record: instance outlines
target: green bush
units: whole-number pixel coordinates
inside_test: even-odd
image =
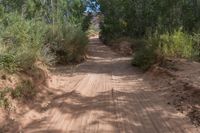
[[[16,63],[15,62],[15,57],[11,54],[7,53],[9,54],[4,53],[6,54],[1,54],[0,57],[0,69],[3,69],[10,72],[15,72],[17,67]]]
[[[6,15],[6,16],[3,20],[4,27],[4,31],[0,33],[0,69],[3,69],[9,72],[22,71],[32,68],[36,61],[46,57],[41,57],[45,54],[42,54],[42,49],[44,46],[45,32],[46,34],[47,29],[45,25],[46,24],[41,21],[34,20],[26,20],[16,13],[11,13]]]
[[[11,89],[10,88],[6,88],[1,91],[0,92],[0,107],[7,108],[11,105],[10,104],[8,98],[6,97],[7,95],[7,93],[9,93]]]
[[[81,28],[71,24],[56,24],[58,25],[53,25],[49,27],[49,30],[46,37],[46,43],[49,45],[53,52],[55,52],[58,60],[58,62],[63,63],[76,62],[80,62],[83,58],[85,54],[87,45],[88,43],[88,39],[85,32],[82,31]]]
[[[161,51],[162,49],[162,53],[165,57],[169,57],[186,58],[191,58],[193,53],[193,41],[191,36],[186,33],[185,33],[180,30],[179,30],[177,31],[176,31],[172,34],[164,34],[160,36],[159,41],[158,39],[160,46]]]
[[[9,88],[4,88],[4,89],[0,91],[0,107],[5,108],[7,108],[11,106],[11,103],[9,98],[10,96],[14,99],[25,100],[31,99],[36,95],[36,91],[34,87],[30,81],[26,80],[27,81],[24,81],[18,85],[15,89]]]
[[[161,34],[168,32],[171,33],[176,29],[183,26],[183,30],[191,34],[199,31],[200,19],[199,14],[200,4],[197,0],[193,1],[189,0],[176,0],[172,1],[166,0],[98,0],[101,6],[101,14],[103,14],[101,20],[101,37],[105,42],[109,42],[111,40],[121,37],[126,36],[134,38],[143,38],[147,33],[153,34],[157,32]]]
[[[33,98],[36,94],[36,89],[35,91],[34,87],[30,81],[24,81],[14,89],[11,91],[11,95],[13,98],[24,99],[29,99]]]
[[[197,52],[196,53],[193,51],[197,51],[196,48],[193,46],[198,46],[197,44],[195,45],[195,44],[191,36],[186,33],[181,31],[182,30],[178,30],[171,34],[167,33],[162,35],[155,35],[151,37],[148,38],[145,43],[136,49],[136,50],[133,61],[133,65],[137,66],[143,69],[144,70],[146,70],[151,67],[154,63],[163,64],[166,58],[185,58],[190,59],[197,55]]]
[[[139,44],[141,44],[141,46],[138,46],[136,50],[135,51],[135,52],[132,63],[133,65],[138,67],[145,71],[151,67],[152,65],[156,63],[158,54],[157,52],[157,48],[154,46],[156,45],[148,44],[148,42],[144,42]]]
[[[85,16],[82,23],[82,27],[81,25],[83,31],[87,31],[89,28],[91,24],[92,15],[90,14],[89,14]]]
[[[40,52],[39,60],[43,63],[50,66],[55,64],[56,62],[56,56],[54,52],[52,52],[50,48],[46,45],[44,45]]]
[[[16,13],[10,13],[5,15],[5,17],[0,25],[4,31],[0,31],[0,69],[2,69],[12,73],[18,71],[25,71],[33,67],[36,61],[41,61],[47,64],[51,64],[55,62],[57,57],[58,62],[63,62],[67,63],[72,62],[80,62],[84,57],[88,40],[86,33],[82,31],[82,28],[72,24],[67,23],[58,23],[46,25],[43,21],[34,19],[28,20],[23,18]]]
[[[193,35],[194,47],[193,51],[194,59],[200,61],[200,34],[195,34]]]

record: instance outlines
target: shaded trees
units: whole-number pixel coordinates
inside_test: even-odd
[[[137,0],[98,0],[101,5],[101,10],[103,17],[101,24],[101,38],[105,43],[109,43],[112,40],[121,37],[129,37],[133,39],[139,40],[143,40],[139,50],[135,54],[133,64],[143,68],[147,69],[153,64],[159,62],[163,62],[164,59],[170,57],[170,58],[175,57],[198,59],[200,58],[199,44],[199,40],[200,24],[200,2],[196,0]]]
[[[178,28],[182,27],[184,31],[191,33],[192,32],[196,32],[199,27],[200,19],[200,3],[196,0],[166,0],[125,0],[127,1],[119,0],[108,0],[110,1],[102,0],[98,0],[101,5],[101,10],[104,16],[104,19],[101,26],[102,30],[102,35],[109,40],[110,35],[111,39],[120,36],[142,37],[148,34],[152,34],[156,32],[163,33],[168,32],[172,32]]]

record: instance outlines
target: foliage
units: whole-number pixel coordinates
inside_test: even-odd
[[[88,35],[90,36],[94,36],[99,35],[100,31],[99,25],[100,17],[101,19],[100,15],[96,15],[92,17],[94,18],[91,20],[91,23],[87,32]]]
[[[92,16],[93,15],[89,14],[87,15],[86,15],[83,21],[82,25],[82,29],[83,31],[87,31],[89,28],[91,24]]]
[[[146,69],[153,64],[166,58],[193,58],[198,59],[200,58],[199,45],[199,39],[200,9],[200,2],[197,0],[178,0],[174,1],[162,0],[147,0],[149,1],[141,0],[108,0],[97,0],[101,4],[102,20],[100,25],[101,31],[101,38],[106,44],[113,40],[117,38],[125,37],[129,37],[135,39],[142,39],[146,40],[146,46],[137,50],[135,54],[133,64],[141,67],[144,69]]]
[[[14,89],[11,91],[11,95],[13,98],[22,99],[28,99],[33,98],[36,94],[36,89],[35,91],[34,87],[31,82],[27,80],[28,81],[24,81]]]
[[[1,91],[0,92],[0,107],[7,108],[10,106],[8,98],[6,96],[8,92],[10,92],[11,89],[10,88],[6,88]]]
[[[47,64],[51,64],[55,62],[55,59],[61,57],[57,53],[57,49],[51,49],[48,44],[53,44],[58,46],[52,46],[57,48],[64,49],[64,54],[67,54],[63,58],[69,62],[83,58],[87,42],[86,34],[85,31],[89,28],[91,16],[83,15],[84,10],[86,5],[86,1],[78,0],[71,1],[69,0],[59,0],[61,1],[49,0],[42,1],[36,0],[21,0],[17,1],[11,0],[1,0],[0,3],[0,68],[12,73],[18,71],[25,71],[28,69],[32,68],[36,61],[41,61]],[[51,38],[51,40],[47,39]]]
[[[145,71],[146,70],[150,68],[151,66],[157,62],[158,55],[156,46],[153,44],[148,44],[148,42],[144,41],[140,42],[140,45],[141,43],[140,48],[139,46],[134,54],[134,57],[132,63],[133,65],[138,67]]]
[[[140,38],[146,35],[151,35],[155,33],[163,34],[167,32],[170,33],[182,27],[184,32],[185,31],[189,33],[196,32],[199,30],[200,17],[198,14],[200,13],[200,3],[196,0],[190,1],[192,0],[178,0],[174,1],[162,0],[150,0],[146,1],[142,0],[112,0],[106,1],[108,0],[98,0],[101,5],[101,11],[104,17],[101,23],[101,31],[102,29],[101,35],[104,40],[109,41],[120,36],[127,36],[136,38]]]
[[[142,47],[140,47],[136,50],[133,61],[133,65],[135,65],[143,69],[144,70],[146,70],[152,66],[153,64],[158,63],[162,64],[167,58],[188,58],[192,59],[194,56],[194,47],[195,45],[193,40],[191,36],[186,33],[181,31],[182,30],[177,30],[179,31],[175,31],[171,34],[168,33],[160,35],[155,35],[146,39],[145,43],[143,43]]]
[[[3,22],[6,26],[3,33],[2,33],[0,37],[1,39],[0,44],[1,48],[0,59],[0,68],[6,70],[10,72],[25,70],[26,70],[32,67],[37,59],[39,58],[39,54],[42,47],[43,41],[44,43],[45,24],[39,21],[33,20],[26,20],[16,13],[9,13],[11,14],[7,14]]]
[[[28,80],[26,80],[19,84],[18,85],[15,89],[11,88],[5,88],[0,91],[0,107],[5,108],[7,108],[11,106],[11,102],[10,104],[11,99],[10,98],[16,99],[27,100],[32,98],[36,95],[36,91],[34,87],[30,81]]]
[[[13,72],[18,71],[16,69],[17,67],[15,61],[14,57],[15,58],[12,54],[1,54],[0,57],[0,69],[3,69],[7,71],[12,73]]]
[[[39,54],[39,60],[40,62],[50,66],[55,65],[56,61],[57,63],[56,58],[56,54],[53,52],[52,51],[47,45],[44,45],[41,50]]]
[[[162,51],[163,56],[167,57],[171,57],[186,58],[191,58],[193,54],[193,41],[191,37],[191,36],[186,33],[185,33],[180,30],[176,31],[172,34],[167,33],[160,36],[159,40],[157,40],[160,44],[160,48]]]
[[[88,41],[88,40],[85,33],[80,29],[82,28],[77,27],[74,25],[68,24],[64,24],[66,25],[55,25],[49,28],[49,30],[46,36],[46,42],[50,47],[56,54],[58,58],[58,61],[61,63],[77,62],[81,61],[81,59],[85,54],[86,51],[85,51]]]
[[[193,48],[194,46],[193,51],[194,59],[198,60],[199,62],[200,60],[200,33],[198,34],[194,34],[192,37],[194,44],[194,45]]]

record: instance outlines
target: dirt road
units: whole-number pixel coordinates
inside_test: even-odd
[[[70,70],[65,67],[57,67],[52,73],[52,77],[49,83],[49,88],[53,90],[56,95],[53,96],[50,103],[44,107],[42,111],[35,110],[24,115],[22,127],[24,133],[198,133],[197,129],[193,127],[187,119],[182,115],[175,111],[175,109],[166,104],[165,99],[151,87],[151,84],[144,80],[143,75],[140,71],[130,65],[130,58],[121,57],[102,44],[97,38],[92,38],[89,47],[89,56],[87,62],[79,65]],[[30,114],[36,114],[30,118]]]

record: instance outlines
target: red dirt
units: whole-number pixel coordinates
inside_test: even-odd
[[[188,116],[193,124],[199,127],[200,125],[200,99],[199,101],[200,93],[200,63],[186,60],[182,59],[176,59],[166,63],[165,68],[157,67],[153,67],[152,71],[150,73],[149,78],[153,79],[152,78],[154,75],[154,80],[151,80],[151,83],[154,88],[161,92],[163,96],[165,96],[168,100],[168,104],[173,105],[177,110],[178,111],[182,113],[183,115]],[[156,73],[157,77],[155,77]],[[160,84],[157,83],[160,82]]]

